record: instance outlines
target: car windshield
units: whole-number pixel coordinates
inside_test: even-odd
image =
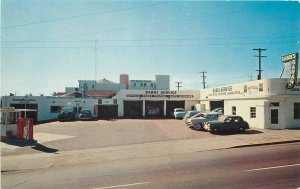
[[[221,116],[217,119],[220,121],[224,122],[227,117],[228,116]]]
[[[192,116],[192,118],[203,117],[206,115],[203,113],[197,113],[196,115]]]
[[[184,112],[184,109],[178,108],[179,109],[175,109],[174,112]]]
[[[84,114],[90,114],[90,111],[88,110],[82,110],[81,113]]]

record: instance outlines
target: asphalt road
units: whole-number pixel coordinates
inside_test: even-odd
[[[169,188],[175,189],[183,188],[187,189],[192,188],[255,188],[290,189],[296,189],[300,187],[300,152],[299,143],[286,144],[240,148],[236,148],[190,153],[168,156],[162,156],[147,158],[136,158],[113,161],[81,164],[77,164],[70,166],[51,167],[46,169],[28,170],[22,172],[14,171],[2,173],[2,188],[28,188],[32,189],[37,188],[92,188],[107,189],[111,188],[130,189],[144,188],[147,189],[160,188],[164,189]]]

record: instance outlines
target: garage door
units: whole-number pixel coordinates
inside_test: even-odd
[[[143,101],[123,101],[124,109],[124,117],[142,117],[143,113]]]
[[[211,110],[215,109],[216,108],[224,108],[224,100],[219,100],[221,101],[210,101],[210,106]]]
[[[148,117],[162,117],[165,115],[163,114],[164,108],[164,101],[145,101],[145,116]]]
[[[98,105],[98,118],[107,119],[109,119],[114,118],[118,116],[118,106],[116,105]]]

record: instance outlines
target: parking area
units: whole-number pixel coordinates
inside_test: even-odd
[[[145,143],[167,141],[172,140],[196,138],[215,137],[209,133],[196,131],[187,127],[182,120],[168,119],[117,119],[113,120],[82,121],[66,122],[59,122],[59,121],[37,125],[34,126],[34,137],[37,142],[50,149],[55,149],[59,151],[86,149],[128,145]],[[38,153],[38,151],[28,146],[20,148],[13,146],[10,150],[8,146],[2,150],[2,155],[26,154],[29,153]]]
[[[294,140],[300,140],[300,130],[261,130],[252,128],[242,134],[214,135],[208,132],[192,130],[182,120],[170,119],[115,119],[113,120],[79,121],[69,122],[54,122],[37,125],[34,126],[34,137],[37,142],[36,146],[28,145],[28,146],[5,143],[1,142],[1,156],[41,153],[60,153],[64,151],[95,149],[111,147],[118,147],[142,144],[146,144],[164,142],[180,143],[191,142],[195,145],[204,146],[209,149],[211,145],[214,149],[216,144],[219,148],[238,145],[242,145]]]

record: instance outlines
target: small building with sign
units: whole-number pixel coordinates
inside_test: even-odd
[[[252,81],[236,84],[228,85],[220,87],[205,89],[201,90],[200,105],[202,109],[210,110],[218,106],[224,108],[224,114],[237,115],[241,116],[249,123],[250,127],[265,129],[276,129],[295,128],[300,126],[300,82],[291,89],[286,87],[289,82],[289,78],[275,78],[273,79],[267,79]]]
[[[16,109],[34,109],[37,111],[31,112],[27,112],[27,117],[32,118],[34,122],[38,122],[52,120],[57,119],[58,114],[62,111],[63,108],[71,108],[77,117],[82,109],[90,109],[95,117],[97,116],[97,109],[98,99],[84,98],[65,98],[49,96],[3,96],[1,99],[2,103],[2,107],[13,107]]]
[[[174,110],[174,108],[184,108],[186,111],[196,109],[195,105],[199,104],[200,94],[200,90],[191,90],[187,91],[183,90],[182,91],[166,90],[122,90],[117,93],[118,94],[112,98],[117,100],[118,108],[118,116],[123,117],[171,117]]]

